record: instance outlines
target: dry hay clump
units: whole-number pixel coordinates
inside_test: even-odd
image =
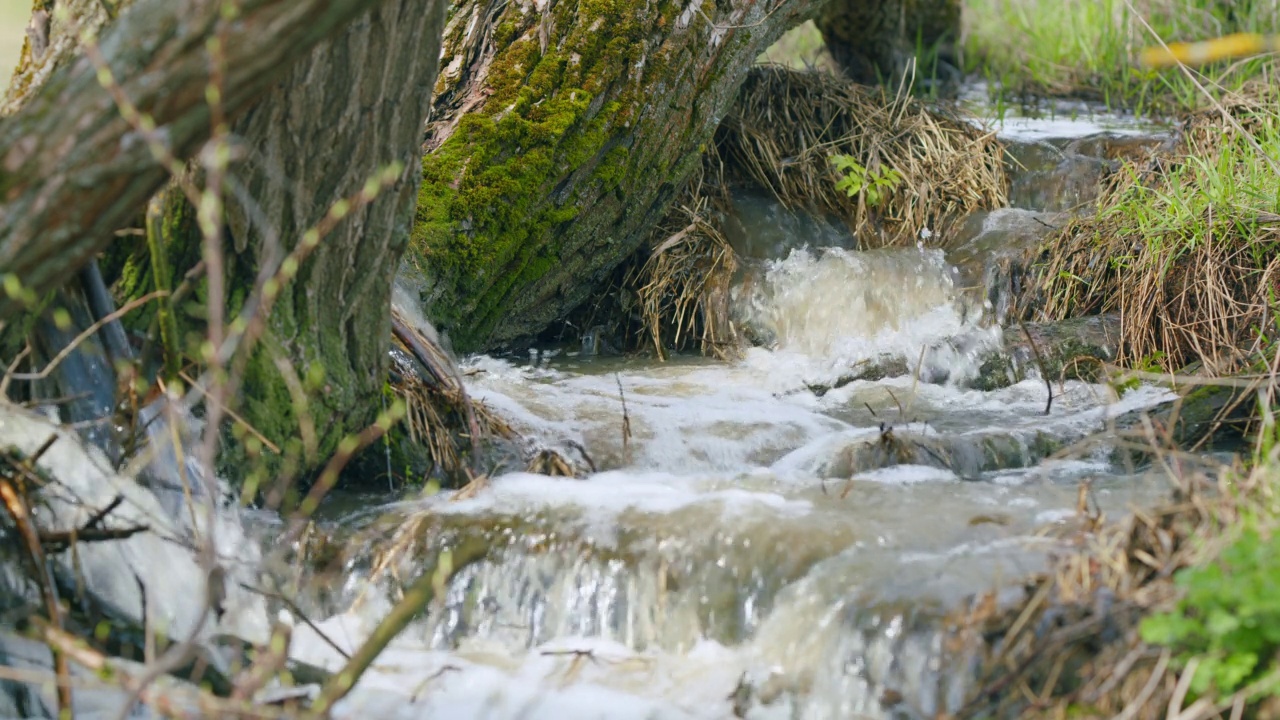
[[[628,272],[623,282],[624,287],[632,288],[643,330],[659,358],[665,358],[667,349],[683,350],[696,341],[702,354],[726,360],[735,355],[740,345],[738,333],[730,318],[730,285],[738,268],[737,256],[720,227],[725,199],[720,182],[713,184],[703,181],[710,174],[704,169],[693,179],[645,245],[647,259]],[[704,166],[714,165],[719,160],[711,153]]]
[[[433,467],[426,474],[439,470],[450,478],[469,478],[466,457],[478,457],[481,441],[490,438],[513,440],[517,434],[507,423],[484,404],[468,396],[455,364],[435,340],[426,337],[393,305],[392,310],[393,342],[393,363],[390,386],[393,394],[405,402],[407,410],[405,424],[408,440],[423,449]]]
[[[1170,372],[1198,364],[1210,376],[1240,372],[1263,348],[1273,295],[1280,290],[1280,215],[1276,215],[1276,153],[1280,148],[1276,91],[1268,87],[1256,87],[1226,99],[1220,108],[1195,114],[1184,122],[1175,141],[1136,162],[1128,162],[1109,178],[1099,197],[1097,214],[1073,220],[1043,244],[1038,276],[1023,299],[1024,314],[1051,320],[1117,311],[1121,318],[1121,362],[1159,365]]]
[[[930,109],[904,91],[897,96],[822,73],[796,71],[772,64],[752,68],[732,109],[717,133],[717,145],[731,177],[749,179],[768,189],[786,206],[831,214],[844,220],[867,249],[916,242],[926,228],[937,238],[945,237],[948,227],[975,210],[1004,206],[1008,184],[1003,162],[1003,148],[992,133],[937,109]],[[852,198],[836,186],[841,178],[831,159],[838,155],[849,156],[872,176],[887,176],[886,169],[897,172],[899,180],[873,203],[865,190]]]
[[[1064,540],[1071,549],[1055,558],[1050,572],[1028,579],[1022,601],[1002,605],[994,592],[952,616],[953,642],[983,648],[977,687],[955,718],[1028,717],[1124,718],[1138,720],[1172,717],[1199,720],[1228,716],[1235,698],[1227,698],[1225,708],[1203,698],[1192,705],[1185,697],[1192,665],[1185,672],[1169,649],[1147,644],[1140,638],[1139,623],[1151,614],[1172,609],[1179,592],[1172,575],[1179,569],[1203,565],[1216,557],[1229,538],[1223,530],[1239,522],[1269,492],[1258,474],[1233,483],[1228,472],[1215,481],[1201,475],[1181,479],[1170,503],[1152,511],[1138,511],[1119,523],[1107,523],[1099,513],[1088,510],[1087,488],[1081,487],[1080,523]]]

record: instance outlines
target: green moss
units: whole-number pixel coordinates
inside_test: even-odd
[[[266,351],[253,354],[246,366],[243,386],[253,390],[242,394],[242,414],[255,420],[255,429],[274,441],[296,438],[299,420],[289,389]],[[257,459],[252,452],[246,452],[247,458],[252,461]]]
[[[250,432],[239,422],[229,423],[230,441],[219,455],[219,473],[238,480],[247,480],[249,485],[294,474],[302,457],[299,409],[274,360],[278,357],[292,357],[277,338],[299,338],[293,295],[287,292],[280,297],[271,316],[269,328],[245,366],[236,411],[256,432]],[[169,274],[170,283],[184,276],[201,258],[201,238],[193,209],[181,191],[161,194],[156,209],[162,211],[156,222],[162,233],[165,262],[156,263],[142,238],[115,243],[103,267],[110,282],[119,303],[140,297],[166,284],[162,279],[158,284],[156,268]],[[325,387],[325,367],[345,367],[345,358],[336,357],[346,349],[321,343],[306,349],[313,360],[305,365],[295,363],[295,370],[302,379],[317,433],[316,457],[321,460],[332,455],[347,427],[340,414],[352,406],[347,388],[334,381]],[[199,356],[199,348],[206,336],[208,286],[203,277],[174,310],[171,331],[186,356],[184,364]],[[227,253],[226,315],[233,318],[242,310],[257,273],[251,253]],[[125,316],[125,324],[150,338],[151,355],[142,359],[153,366],[161,335],[156,303],[147,303]],[[279,453],[265,447],[256,435],[260,434],[280,449]]]
[[[432,309],[435,320],[450,331],[453,342],[463,350],[481,344],[514,296],[560,262],[546,247],[558,227],[579,217],[584,186],[611,192],[637,177],[643,166],[629,161],[626,143],[610,142],[629,132],[641,103],[631,82],[619,89],[642,58],[650,32],[675,19],[674,2],[639,10],[628,0],[585,0],[557,4],[552,11],[554,34],[543,46],[538,17],[524,15],[510,6],[497,24],[498,52],[491,65],[486,87],[492,91],[482,108],[464,116],[450,137],[423,160],[423,177],[409,257],[442,286]]]

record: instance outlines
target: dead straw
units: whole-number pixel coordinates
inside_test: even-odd
[[[687,348],[695,338],[702,354],[724,359],[734,358],[739,346],[738,332],[729,317],[730,285],[739,265],[736,254],[721,229],[721,218],[726,201],[719,175],[718,159],[713,151],[648,244],[648,259],[635,271],[628,273],[623,285],[634,289],[645,331],[658,357],[665,360],[669,348],[679,351]]]
[[[1195,173],[1179,172],[1198,159],[1214,164],[1224,157],[1223,148],[1275,120],[1275,91],[1255,86],[1251,92],[1232,95],[1219,108],[1193,115],[1184,123],[1176,143],[1137,162],[1129,162],[1110,178],[1100,195],[1097,215],[1075,219],[1044,243],[1038,278],[1024,307],[1038,307],[1037,315],[1046,320],[1117,311],[1121,318],[1121,363],[1153,362],[1168,371],[1182,371],[1194,363],[1207,375],[1228,375],[1247,370],[1266,334],[1271,303],[1280,283],[1280,226],[1271,214],[1234,202],[1207,203],[1198,215],[1178,223],[1167,221],[1150,227],[1136,223],[1126,207],[1149,196],[1175,197],[1204,192]],[[1250,156],[1228,157],[1236,163],[1252,163]],[[1232,172],[1249,173],[1257,168],[1235,167]],[[1223,122],[1224,113],[1233,121]]]
[[[882,88],[871,88],[823,73],[795,71],[775,64],[753,67],[743,85],[739,98],[717,134],[717,144],[731,178],[744,177],[771,191],[784,205],[843,218],[865,248],[913,244],[923,236],[941,238],[952,224],[975,210],[1004,206],[1008,184],[1002,159],[1003,149],[993,134],[941,109],[930,107],[904,93],[892,97]],[[835,186],[840,178],[831,161],[833,155],[848,155],[868,171],[895,170],[902,179],[873,207],[863,192],[851,197]]]
[[[1182,701],[1179,688],[1189,669],[1174,668],[1167,650],[1145,644],[1137,633],[1140,621],[1151,613],[1171,608],[1178,595],[1173,573],[1215,557],[1231,536],[1224,531],[1268,493],[1261,471],[1243,475],[1238,467],[1215,477],[1189,473],[1177,478],[1173,495],[1162,508],[1136,512],[1113,524],[1081,503],[1079,522],[1058,536],[1064,550],[1054,560],[1050,571],[1027,580],[1023,601],[1003,606],[993,591],[952,616],[953,643],[979,648],[982,658],[978,684],[955,717],[1071,717],[1147,719],[1177,715]],[[1198,717],[1211,717],[1219,713],[1208,712]]]
[[[452,361],[437,344],[424,337],[393,307],[393,342],[402,352],[398,354],[392,376],[391,391],[406,404],[405,426],[411,441],[425,448],[433,464],[447,475],[462,476],[467,467],[464,457],[469,449],[474,456],[479,443],[486,438],[514,439],[516,434],[508,424],[483,403],[470,397],[453,367]]]

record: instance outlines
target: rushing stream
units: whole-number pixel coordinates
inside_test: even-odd
[[[667,362],[547,351],[524,359],[466,358],[469,389],[530,438],[555,447],[585,449],[596,471],[581,481],[508,471],[463,500],[446,493],[343,516],[342,530],[368,550],[348,565],[343,586],[326,592],[324,632],[340,645],[354,646],[389,607],[383,582],[370,582],[375,561],[390,543],[414,559],[468,535],[484,536],[494,549],[488,560],[458,575],[441,610],[402,636],[348,704],[353,714],[467,718],[797,718],[926,717],[961,704],[970,687],[972,658],[942,642],[938,619],[965,598],[1042,568],[1053,542],[1037,531],[1076,516],[1079,481],[1090,478],[1100,508],[1113,515],[1167,493],[1165,479],[1116,466],[1106,442],[1074,444],[1106,429],[1109,419],[1169,399],[1165,390],[1144,386],[1118,397],[1108,387],[1071,381],[1058,388],[1048,416],[1046,384],[1036,377],[991,392],[970,389],[986,353],[998,351],[1004,339],[982,279],[991,258],[1029,243],[1027,229],[1086,199],[1106,148],[1129,141],[1082,120],[1020,121],[1010,135],[1030,140],[1017,151],[1026,167],[1014,192],[1033,211],[1008,209],[972,219],[948,252],[919,248],[855,253],[850,237],[819,220],[794,216],[762,196],[740,196],[738,249],[747,267],[735,291],[736,318],[773,342],[730,364],[683,357]],[[296,630],[296,655],[339,668],[342,659],[314,631]],[[872,362],[889,367],[882,378],[838,382],[841,376]]]
[[[730,362],[589,356],[563,349],[517,358],[471,357],[462,362],[468,389],[532,441],[562,449],[592,471],[582,480],[502,471],[473,494],[367,500],[356,511],[331,512],[325,530],[354,553],[339,578],[301,592],[319,630],[297,623],[291,653],[297,658],[335,670],[345,663],[331,643],[354,650],[396,599],[379,560],[411,578],[429,554],[466,536],[483,536],[492,546],[489,558],[457,574],[443,603],[401,635],[337,709],[344,718],[829,718],[930,717],[961,704],[972,683],[972,657],[944,642],[938,619],[966,598],[1042,568],[1055,542],[1040,529],[1075,517],[1080,480],[1090,479],[1097,504],[1111,516],[1162,497],[1168,481],[1118,464],[1101,434],[1115,417],[1171,399],[1166,390],[1144,385],[1119,396],[1104,384],[1056,383],[1049,413],[1046,383],[1036,376],[990,391],[974,389],[984,359],[1004,347],[1000,301],[985,287],[994,257],[1026,246],[1055,213],[1085,201],[1108,148],[1152,135],[1148,126],[1103,127],[1086,120],[1019,120],[1005,127],[1023,166],[1013,192],[1016,207],[971,218],[947,251],[921,248],[856,253],[844,231],[794,215],[762,197],[740,196],[738,249],[746,267],[735,291],[735,318],[774,343]],[[269,555],[277,524],[257,514],[253,525]],[[885,370],[848,379],[850,371],[874,365]]]

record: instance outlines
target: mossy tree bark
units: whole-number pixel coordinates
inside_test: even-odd
[[[416,226],[406,274],[417,277],[427,313],[460,351],[492,349],[526,340],[582,302],[612,269],[639,247],[693,171],[753,60],[787,29],[811,16],[823,0],[656,0],[464,0],[453,5],[443,41],[448,64],[442,69],[432,123],[428,131]]]
[[[252,357],[243,387],[241,412],[251,424],[279,446],[299,448],[300,409],[282,373],[295,374],[310,391],[306,401],[317,441],[301,470],[323,463],[344,435],[366,426],[382,406],[390,335],[390,285],[411,231],[420,176],[421,142],[438,67],[445,8],[443,0],[238,0],[239,17],[226,29],[227,81],[223,99],[242,160],[232,165],[227,191],[229,305],[237,310],[255,281],[274,272],[284,258],[337,201],[355,196],[380,169],[397,162],[405,169],[398,181],[368,204],[350,212],[328,232],[275,303],[261,349]],[[40,53],[29,53],[20,70],[24,92],[0,130],[0,273],[18,275],[32,295],[56,286],[111,242],[114,231],[141,216],[149,198],[162,187],[167,175],[123,119],[80,49],[65,40],[75,36],[54,23]],[[80,3],[80,27],[105,27],[99,44],[126,96],[152,117],[177,158],[189,158],[208,137],[210,122],[205,96],[209,65],[205,42],[212,35],[222,3],[173,4],[167,0],[134,0],[132,8],[115,19],[96,14],[101,4],[93,0]],[[182,202],[165,202],[167,256],[169,280],[179,279],[199,254],[194,224],[180,221],[192,210]],[[156,284],[150,257],[132,257],[148,275],[129,285],[131,295],[141,295]],[[22,313],[22,304],[12,297],[0,309],[0,320]]]

